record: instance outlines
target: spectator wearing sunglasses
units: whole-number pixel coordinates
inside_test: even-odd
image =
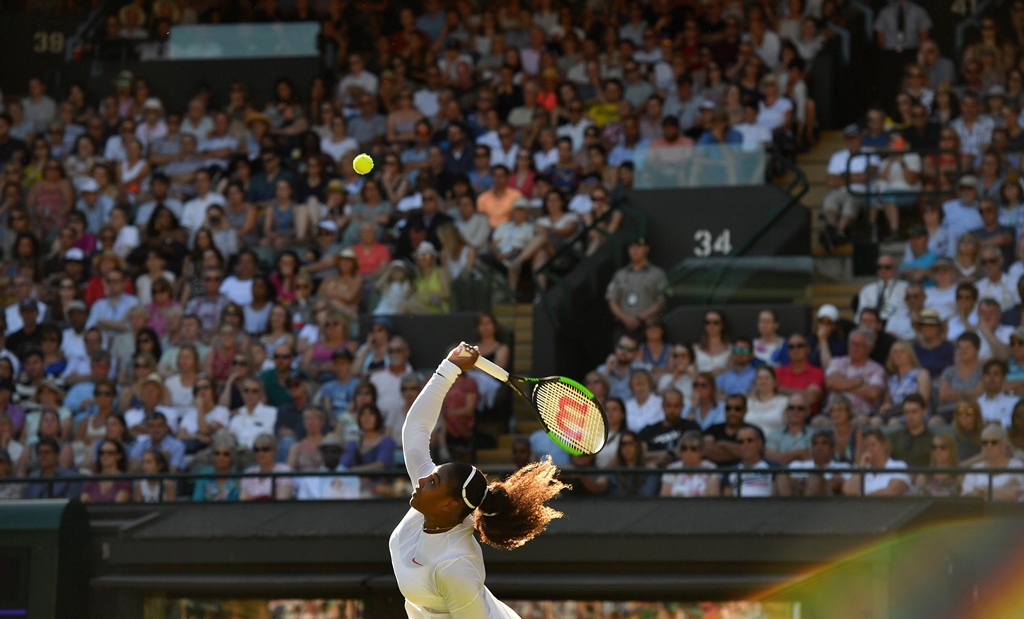
[[[730,367],[716,378],[716,383],[720,391],[727,394],[740,393],[749,393],[753,386],[756,375],[756,367],[761,363],[754,358],[751,340],[745,337],[735,338],[733,345]]]
[[[264,395],[263,384],[258,377],[249,376],[243,380],[241,389],[243,405],[236,410],[229,424],[229,429],[240,446],[250,448],[254,445],[257,436],[264,433],[273,434],[277,416],[277,408],[264,404]]]
[[[240,500],[245,501],[286,500],[291,498],[294,493],[294,481],[287,477],[280,477],[275,480],[270,477],[254,476],[243,478],[240,483]],[[253,451],[257,462],[244,471],[251,474],[291,472],[289,465],[274,462],[277,448],[276,442],[273,436],[265,433],[258,436],[254,442]]]
[[[813,431],[806,423],[810,411],[807,402],[802,395],[796,394],[790,397],[786,407],[785,414],[786,425],[769,433],[765,445],[765,455],[768,459],[781,464],[788,464],[796,460],[811,460],[811,443]]]

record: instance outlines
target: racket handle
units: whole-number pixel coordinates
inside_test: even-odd
[[[498,365],[480,355],[475,362],[475,367],[481,370],[502,382],[508,382],[509,373]]]

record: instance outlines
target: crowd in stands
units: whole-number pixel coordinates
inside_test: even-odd
[[[278,77],[270,101],[256,101],[243,81],[232,83],[225,101],[200,85],[181,109],[168,109],[162,97],[182,88],[122,71],[108,90],[90,93],[79,83],[53,95],[39,76],[2,104],[0,135],[3,314],[0,318],[0,477],[39,478],[22,484],[0,482],[1,497],[79,496],[85,501],[232,500],[354,498],[402,492],[386,478],[330,475],[401,467],[401,421],[425,380],[409,363],[411,350],[387,316],[464,308],[479,267],[499,270],[521,296],[547,285],[540,266],[568,251],[582,260],[622,224],[617,207],[645,156],[669,147],[724,144],[792,152],[816,141],[815,106],[804,77],[830,39],[843,40],[845,1],[562,4],[505,0],[483,9],[431,0],[410,7],[337,2],[259,2],[251,13],[214,0],[134,0],[107,16],[101,39],[132,41],[142,59],[159,58],[171,25],[228,21],[320,20],[327,72],[305,85]],[[1024,444],[1024,389],[1024,343],[1017,244],[1024,215],[1014,144],[1020,135],[1015,39],[987,33],[964,51],[961,80],[927,37],[928,13],[912,3],[913,17],[878,16],[879,45],[902,56],[910,42],[895,48],[886,28],[915,32],[922,59],[893,84],[896,120],[879,108],[847,132],[846,160],[863,162],[864,182],[883,175],[891,184],[880,207],[895,234],[906,193],[935,175],[938,190],[957,193],[944,204],[922,199],[923,227],[912,229],[900,273],[890,256],[879,257],[879,279],[865,288],[854,324],[829,305],[818,308],[813,333],[781,335],[771,311],[732,333],[720,311],[708,311],[699,343],[669,343],[661,321],[665,273],[648,262],[646,241],[635,241],[606,295],[619,335],[612,355],[585,380],[605,405],[612,426],[609,445],[595,457],[570,457],[539,434],[515,443],[511,456],[516,465],[550,453],[580,493],[642,496],[986,493],[985,475],[801,474],[799,469],[960,465],[1024,468],[1013,452]],[[436,461],[473,461],[478,444],[477,420],[492,416],[504,422],[499,384],[483,373],[462,376],[448,395],[435,437]],[[863,147],[897,146],[892,125],[910,150],[955,135],[960,155],[912,160],[853,156]],[[837,241],[868,201],[850,193],[842,161],[825,211]],[[476,340],[487,357],[507,367],[511,356],[492,315],[479,315]],[[194,481],[88,479],[125,473],[196,472]],[[1019,498],[1021,475],[1000,475],[997,498]],[[712,468],[764,469],[772,464],[795,469],[790,475],[719,473]],[[364,151],[376,159],[372,174],[355,174],[352,159]],[[636,468],[636,473],[590,474],[594,466]]]

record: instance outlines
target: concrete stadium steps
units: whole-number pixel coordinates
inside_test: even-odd
[[[533,305],[528,303],[495,305],[492,312],[500,325],[513,331],[514,337],[513,364],[512,373],[527,376],[532,375],[533,343]],[[482,449],[477,451],[477,461],[482,464],[511,465],[511,446],[514,439],[520,437],[528,437],[530,433],[541,427],[529,405],[517,397],[513,399],[513,416],[514,432],[509,428],[488,427],[482,424],[480,430],[496,436],[498,447],[491,449]]]
[[[821,132],[819,142],[809,151],[798,156],[797,163],[807,176],[809,187],[808,193],[802,198],[802,203],[810,211],[812,236],[811,241],[812,255],[819,255],[818,252],[824,253],[818,240],[819,220],[822,201],[829,190],[826,181],[826,174],[828,162],[833,153],[844,148],[843,140],[841,131],[831,130]]]
[[[813,308],[827,303],[835,305],[840,310],[840,315],[851,320],[855,317],[852,305],[853,298],[858,294],[865,282],[861,281],[853,281],[849,282],[832,282],[812,283],[808,288],[807,297],[802,301]]]

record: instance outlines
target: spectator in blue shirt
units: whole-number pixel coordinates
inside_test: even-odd
[[[167,419],[163,413],[155,412],[150,414],[145,422],[147,434],[140,435],[129,450],[129,456],[133,464],[133,468],[140,468],[143,454],[148,448],[156,448],[164,454],[170,466],[172,472],[182,470],[184,466],[185,447],[184,443],[171,435]]]
[[[734,340],[730,368],[716,378],[716,384],[720,392],[729,395],[739,393],[746,394],[750,391],[756,376],[756,368],[754,362],[753,347],[749,338],[740,337]]]
[[[30,483],[25,489],[23,497],[27,499],[56,498],[78,498],[81,493],[81,483],[74,472],[60,467],[58,461],[61,449],[56,439],[49,437],[41,437],[35,446],[36,454],[36,470],[31,474],[31,478],[38,478],[42,481]]]

